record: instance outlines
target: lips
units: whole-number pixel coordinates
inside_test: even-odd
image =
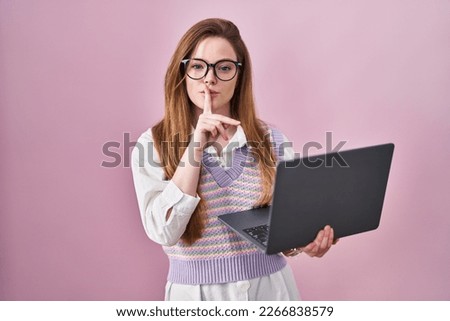
[[[210,94],[212,95],[217,94],[219,94],[219,92],[214,91],[210,90]],[[206,92],[204,91],[199,92],[203,94]]]

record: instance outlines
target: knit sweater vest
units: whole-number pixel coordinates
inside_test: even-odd
[[[189,246],[181,240],[175,245],[163,248],[169,258],[170,265],[168,277],[169,282],[181,284],[208,284],[227,283],[256,278],[274,273],[282,269],[286,264],[286,260],[281,254],[267,255],[259,250],[256,246],[242,238],[218,220],[217,215],[247,210],[254,207],[261,193],[261,186],[259,168],[251,160],[250,148],[246,146],[234,149],[231,168],[225,169],[209,154],[204,151],[199,187],[201,197],[206,201],[206,222],[201,238]],[[270,137],[275,146],[276,156],[280,155],[277,147],[283,142],[283,134],[272,128]]]

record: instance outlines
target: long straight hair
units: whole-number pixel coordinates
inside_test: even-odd
[[[275,158],[265,124],[257,118],[252,87],[252,71],[249,53],[240,35],[238,28],[231,22],[227,20],[214,18],[200,21],[191,27],[180,40],[168,66],[165,78],[165,114],[162,120],[152,128],[152,132],[156,149],[160,156],[166,179],[172,179],[182,156],[187,148],[192,128],[195,124],[194,106],[189,99],[185,83],[185,74],[181,66],[181,60],[189,58],[199,43],[209,37],[218,37],[226,39],[232,46],[237,56],[238,61],[242,63],[239,73],[234,94],[230,102],[231,117],[240,121],[247,138],[248,144],[251,148],[256,165],[259,166],[262,189],[257,205],[265,205],[271,202],[272,196],[272,186],[275,174]],[[189,245],[201,237],[205,222],[206,204],[202,198],[191,217],[191,218],[181,239]],[[198,187],[197,192],[201,198]]]

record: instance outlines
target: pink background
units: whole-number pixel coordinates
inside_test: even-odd
[[[100,163],[114,160],[102,154],[102,145],[110,141],[121,142],[121,148],[113,149],[127,159],[128,153],[123,148],[123,134],[130,133],[133,141],[163,115],[163,77],[169,60],[181,35],[196,21],[209,17],[223,17],[234,21],[239,27],[253,58],[256,96],[260,116],[279,127],[290,137],[299,152],[308,141],[325,142],[325,131],[332,131],[334,142],[347,141],[346,148],[389,142],[395,143],[396,147],[380,230],[344,239],[323,259],[295,258],[291,262],[303,298],[310,300],[450,300],[450,199],[449,195],[450,91],[450,2],[446,0],[318,1],[179,1],[57,1],[0,1],[0,138],[1,144],[0,215],[0,300],[162,300],[168,261],[160,246],[147,239],[140,221],[130,170],[123,161],[117,168],[103,168]]]

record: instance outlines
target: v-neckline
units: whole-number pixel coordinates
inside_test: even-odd
[[[221,166],[220,162],[213,157],[210,153],[204,151],[203,156],[203,165],[208,172],[212,175],[217,184],[221,187],[226,187],[232,184],[242,173],[245,166],[245,162],[247,157],[247,146],[242,146],[244,147],[237,148],[233,151],[232,160],[232,166],[226,169]]]

